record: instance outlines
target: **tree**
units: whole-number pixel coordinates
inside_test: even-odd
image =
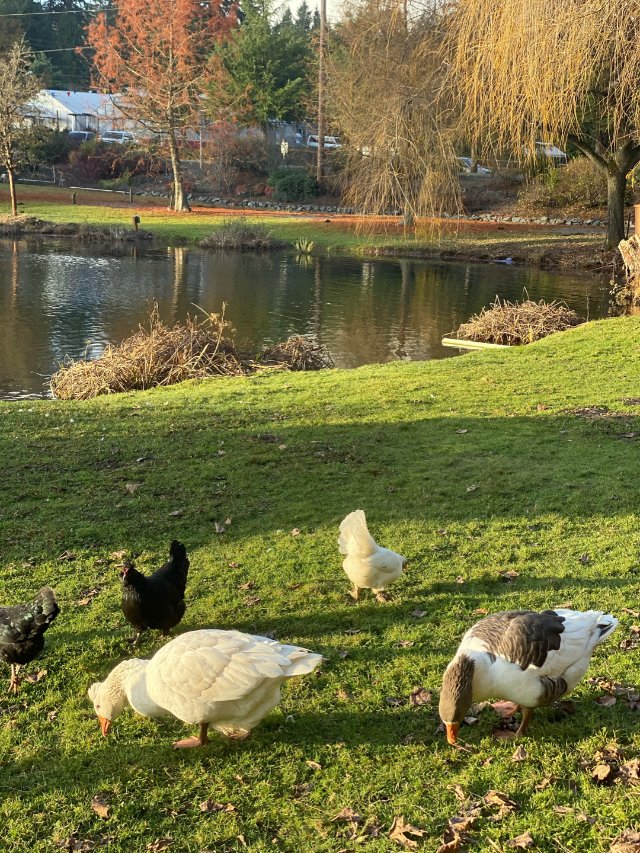
[[[294,20],[287,9],[280,20],[272,21],[272,7],[269,0],[264,2],[243,4],[244,19],[233,37],[219,47],[219,53],[227,73],[226,104],[245,123],[255,122],[264,126],[270,120],[297,121],[304,118],[312,86],[309,75],[312,53],[311,31],[307,27],[305,10],[302,25]]]
[[[32,56],[24,44],[20,42],[15,44],[0,57],[0,159],[6,172],[10,191],[11,212],[13,216],[17,215],[17,200],[15,186],[15,172],[20,162],[21,156],[20,150],[26,136],[29,132],[29,127],[21,111],[25,104],[36,96],[41,87],[40,81],[30,73],[29,69],[32,62]]]
[[[449,209],[457,203],[456,161],[448,105],[440,96],[444,80],[442,61],[442,18],[437,9],[427,14],[408,15],[405,0],[364,0],[347,15],[334,35],[330,53],[328,108],[346,143],[344,176],[346,200],[360,210],[377,213],[399,208],[410,225],[418,215],[428,215]]]
[[[624,236],[624,197],[627,175],[640,160],[640,12],[638,7],[615,0],[490,0],[456,0],[451,55],[453,91],[460,93],[464,125],[475,143],[520,154],[526,151],[534,157],[536,141],[571,141],[606,175],[608,204],[607,248],[614,248]]]
[[[112,24],[101,14],[87,27],[87,42],[95,51],[96,81],[110,92],[123,91],[117,100],[118,108],[153,133],[163,135],[168,145],[173,175],[172,208],[177,211],[189,209],[183,186],[182,171],[178,147],[178,132],[188,124],[199,125],[205,87],[221,75],[220,66],[211,55],[215,46],[236,26],[234,7],[226,15],[222,3],[217,0],[202,3],[197,0],[138,0],[134,3],[124,0],[115,0],[116,13]]]

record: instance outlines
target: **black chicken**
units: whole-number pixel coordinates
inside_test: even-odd
[[[37,594],[33,602],[9,607],[0,607],[0,659],[11,665],[11,677],[9,689],[15,694],[18,690],[18,671],[21,666],[35,659],[44,647],[44,633],[58,614],[59,609],[53,589],[44,586]]]
[[[132,639],[134,646],[142,632],[147,629],[160,629],[165,635],[180,622],[185,612],[184,594],[186,586],[189,563],[185,545],[175,540],[170,545],[170,556],[168,561],[148,578],[132,566],[126,566],[122,572],[122,609],[126,619],[135,628],[137,633]]]

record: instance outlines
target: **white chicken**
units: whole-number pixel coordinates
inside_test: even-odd
[[[378,546],[368,531],[364,510],[356,510],[348,515],[340,524],[340,535],[338,541],[340,553],[344,555],[343,567],[353,586],[351,594],[354,599],[358,600],[360,588],[371,588],[379,601],[386,601],[387,597],[384,593],[385,588],[398,578],[407,567],[407,561],[403,556],[389,549]]]
[[[92,684],[88,692],[101,726],[103,737],[108,734],[112,722],[124,709],[127,703],[142,716],[157,718],[171,715],[185,722],[199,726],[199,735],[173,743],[174,748],[203,747],[208,741],[207,731],[210,725],[226,737],[241,739],[247,737],[251,731],[280,701],[280,685],[286,679],[312,672],[322,660],[322,656],[299,647],[281,644],[265,637],[248,635],[234,630],[203,629],[182,634],[164,646],[150,659],[129,659],[118,664],[104,681]]]

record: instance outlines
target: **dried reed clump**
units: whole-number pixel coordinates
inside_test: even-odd
[[[236,251],[272,251],[284,248],[285,243],[272,236],[271,232],[262,224],[249,223],[244,215],[224,220],[220,228],[199,242],[200,247]]]
[[[174,384],[189,379],[215,375],[237,375],[246,372],[236,354],[233,342],[224,335],[231,331],[230,324],[224,320],[224,314],[209,314],[203,320],[188,317],[184,324],[176,324],[171,328],[162,323],[156,304],[151,313],[147,327],[140,326],[138,331],[118,346],[109,346],[96,361],[77,360],[64,365],[51,379],[51,390],[58,399],[87,399],[100,395]]]
[[[93,361],[70,361],[51,377],[51,391],[57,399],[88,399],[101,395],[174,384],[189,379],[216,376],[238,376],[271,369],[300,370],[317,370],[334,366],[331,357],[324,348],[301,336],[293,336],[283,343],[268,348],[256,357],[238,354],[230,335],[234,332],[231,326],[224,318],[224,306],[221,314],[208,314],[202,319],[187,317],[185,323],[168,327],[160,319],[157,304],[150,314],[147,326],[140,326],[138,331],[118,346],[109,346],[99,358]]]
[[[285,341],[265,349],[259,359],[259,365],[281,367],[294,371],[317,370],[335,367],[329,351],[323,346],[318,344],[303,336],[295,335],[290,337]]]
[[[467,322],[461,325],[455,336],[460,339],[507,345],[517,345],[530,343],[553,333],[578,325],[582,322],[574,311],[558,301],[551,302],[527,300],[521,303],[505,301],[501,301],[497,296],[495,302],[488,308],[484,308]]]
[[[24,216],[0,221],[0,236],[15,237],[30,234],[61,236],[75,236],[80,242],[95,243],[118,241],[130,242],[142,238],[147,239],[151,236],[149,232],[136,231],[122,226],[93,226],[85,224],[69,223],[55,223],[33,217]]]

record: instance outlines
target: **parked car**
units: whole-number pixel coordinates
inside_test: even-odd
[[[324,150],[334,150],[342,147],[339,137],[328,135],[324,135]],[[310,134],[307,139],[307,148],[316,149],[319,147],[319,138],[317,134]]]
[[[472,173],[473,161],[471,157],[457,157],[460,165],[460,171],[463,173]],[[477,164],[477,169],[474,174],[482,175],[486,176],[492,174],[491,170],[484,166]]]
[[[68,141],[79,144],[90,141],[94,140],[96,137],[96,133],[92,131],[74,131],[70,131],[68,134]]]
[[[536,155],[540,157],[545,157],[554,161],[555,165],[567,165],[567,154],[551,143],[539,141],[535,141],[535,145]]]
[[[108,144],[130,144],[136,141],[134,136],[131,132],[120,130],[110,130],[102,133],[100,138],[103,143]]]

